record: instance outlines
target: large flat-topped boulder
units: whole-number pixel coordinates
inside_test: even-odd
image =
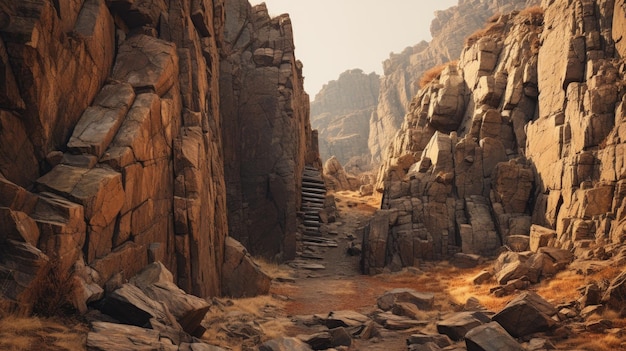
[[[515,337],[521,337],[536,332],[547,331],[557,324],[552,318],[557,312],[554,306],[535,293],[531,292],[525,292],[513,300],[492,318],[506,329],[508,333]]]

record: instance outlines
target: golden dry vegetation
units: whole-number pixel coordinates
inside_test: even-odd
[[[12,316],[4,316],[0,321],[0,350],[25,351],[39,350],[44,351],[66,351],[84,350],[85,348],[87,329],[86,325],[70,319],[62,319],[30,317],[29,318]]]
[[[458,63],[458,61],[452,61],[446,63],[435,66],[429,69],[423,73],[419,80],[419,88],[423,88],[433,81],[440,78],[441,73],[446,67],[451,66],[456,66]]]

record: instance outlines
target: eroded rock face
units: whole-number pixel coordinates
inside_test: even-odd
[[[311,126],[319,131],[320,149],[320,155],[323,160],[329,160],[331,156],[335,156],[340,163],[346,165],[350,160],[359,161],[360,171],[370,170],[370,154],[368,150],[369,120],[378,103],[380,77],[374,73],[366,74],[360,70],[349,70],[341,74],[337,80],[330,82],[321,89],[311,104]]]
[[[226,57],[220,64],[220,77],[222,126],[230,235],[246,246],[252,254],[257,254],[272,258],[290,259],[295,257],[296,209],[300,207],[300,185],[305,164],[321,167],[317,150],[317,141],[309,123],[309,98],[303,89],[302,63],[295,59],[291,21],[287,14],[271,19],[264,4],[252,8],[246,0],[227,1],[224,9],[228,19],[224,34],[224,49]]]
[[[419,81],[421,76],[431,67],[457,60],[464,47],[464,42],[467,36],[478,29],[483,27],[485,22],[496,13],[504,14],[514,10],[518,10],[541,3],[537,0],[515,1],[510,0],[495,2],[494,1],[459,1],[458,5],[442,11],[437,11],[431,25],[432,42],[422,42],[399,53],[394,53],[383,63],[384,75],[381,79],[379,101],[376,110],[371,118],[368,144],[372,158],[372,163],[376,166],[386,161],[386,151],[389,145],[393,143],[396,133],[401,127],[406,113],[410,112],[413,98],[420,88]]]
[[[0,281],[11,284],[12,293],[2,297],[27,307],[30,301],[22,292],[50,268],[66,272],[74,270],[79,289],[74,296],[77,308],[102,296],[102,288],[126,281],[149,263],[159,261],[172,273],[172,281],[185,291],[203,297],[220,294],[225,240],[228,234],[227,200],[232,202],[231,208],[247,209],[246,219],[259,236],[254,239],[279,244],[271,247],[252,240],[246,243],[269,255],[285,252],[294,253],[295,209],[299,207],[299,181],[305,164],[319,165],[316,136],[311,130],[308,118],[308,97],[302,88],[301,63],[295,60],[289,18],[270,19],[263,7],[254,10],[255,21],[245,33],[257,39],[250,52],[233,53],[247,43],[234,40],[244,20],[252,18],[252,9],[247,2],[202,1],[124,0],[105,1],[93,0],[62,2],[48,0],[23,3],[0,1],[0,17],[8,21],[1,26],[0,71],[4,81],[0,90],[0,222],[3,226],[0,249],[23,253],[2,256]],[[30,271],[17,283],[9,270],[25,259]],[[225,176],[238,185],[237,192],[227,192]],[[246,222],[233,220],[232,234],[247,235],[237,225]],[[240,116],[232,112],[255,99]],[[234,90],[226,82],[235,81],[244,91]],[[260,128],[270,119],[274,128]],[[269,193],[256,194],[260,186]],[[225,165],[242,165],[227,169]],[[268,111],[267,115],[253,112]]]
[[[575,252],[577,256],[594,255],[589,246],[606,244],[610,251],[624,241],[622,160],[623,148],[621,135],[624,113],[623,60],[616,45],[620,30],[613,30],[616,23],[623,23],[623,9],[613,2],[586,1],[581,3],[551,1],[537,7],[501,16],[468,40],[458,63],[447,65],[433,81],[418,92],[381,168],[377,189],[383,193],[382,210],[395,214],[389,224],[385,265],[392,268],[410,263],[404,256],[413,251],[413,260],[450,257],[457,252],[493,257],[503,244],[514,250],[537,250],[546,246]]]

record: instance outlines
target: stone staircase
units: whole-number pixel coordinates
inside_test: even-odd
[[[337,247],[338,245],[335,240],[324,238],[322,228],[323,224],[319,213],[324,210],[326,198],[326,187],[320,171],[312,167],[307,166],[303,172],[301,196],[302,196],[301,214],[303,231],[300,237],[301,247],[299,254],[299,258],[306,259],[320,260],[324,258],[316,252],[322,247]]]

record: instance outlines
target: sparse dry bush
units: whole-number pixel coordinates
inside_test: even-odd
[[[530,16],[543,16],[544,12],[544,11],[542,7],[537,5],[538,6],[535,6],[529,7],[520,11],[518,15],[519,16],[525,17]]]
[[[465,40],[465,44],[466,46],[470,46],[480,39],[490,34],[494,33],[497,29],[502,27],[502,25],[498,22],[493,22],[488,24],[487,25],[487,26],[483,28],[477,30],[468,36]]]
[[[33,307],[33,314],[40,316],[48,317],[73,314],[75,312],[71,298],[72,299],[76,285],[72,272],[61,269],[60,264],[56,261],[51,261],[47,270],[47,274],[36,281],[31,290],[33,301],[36,301]]]
[[[459,61],[454,61],[442,64],[433,67],[424,72],[419,81],[419,88],[423,88],[434,80],[439,78],[442,72],[446,67],[451,66],[456,66]]]

